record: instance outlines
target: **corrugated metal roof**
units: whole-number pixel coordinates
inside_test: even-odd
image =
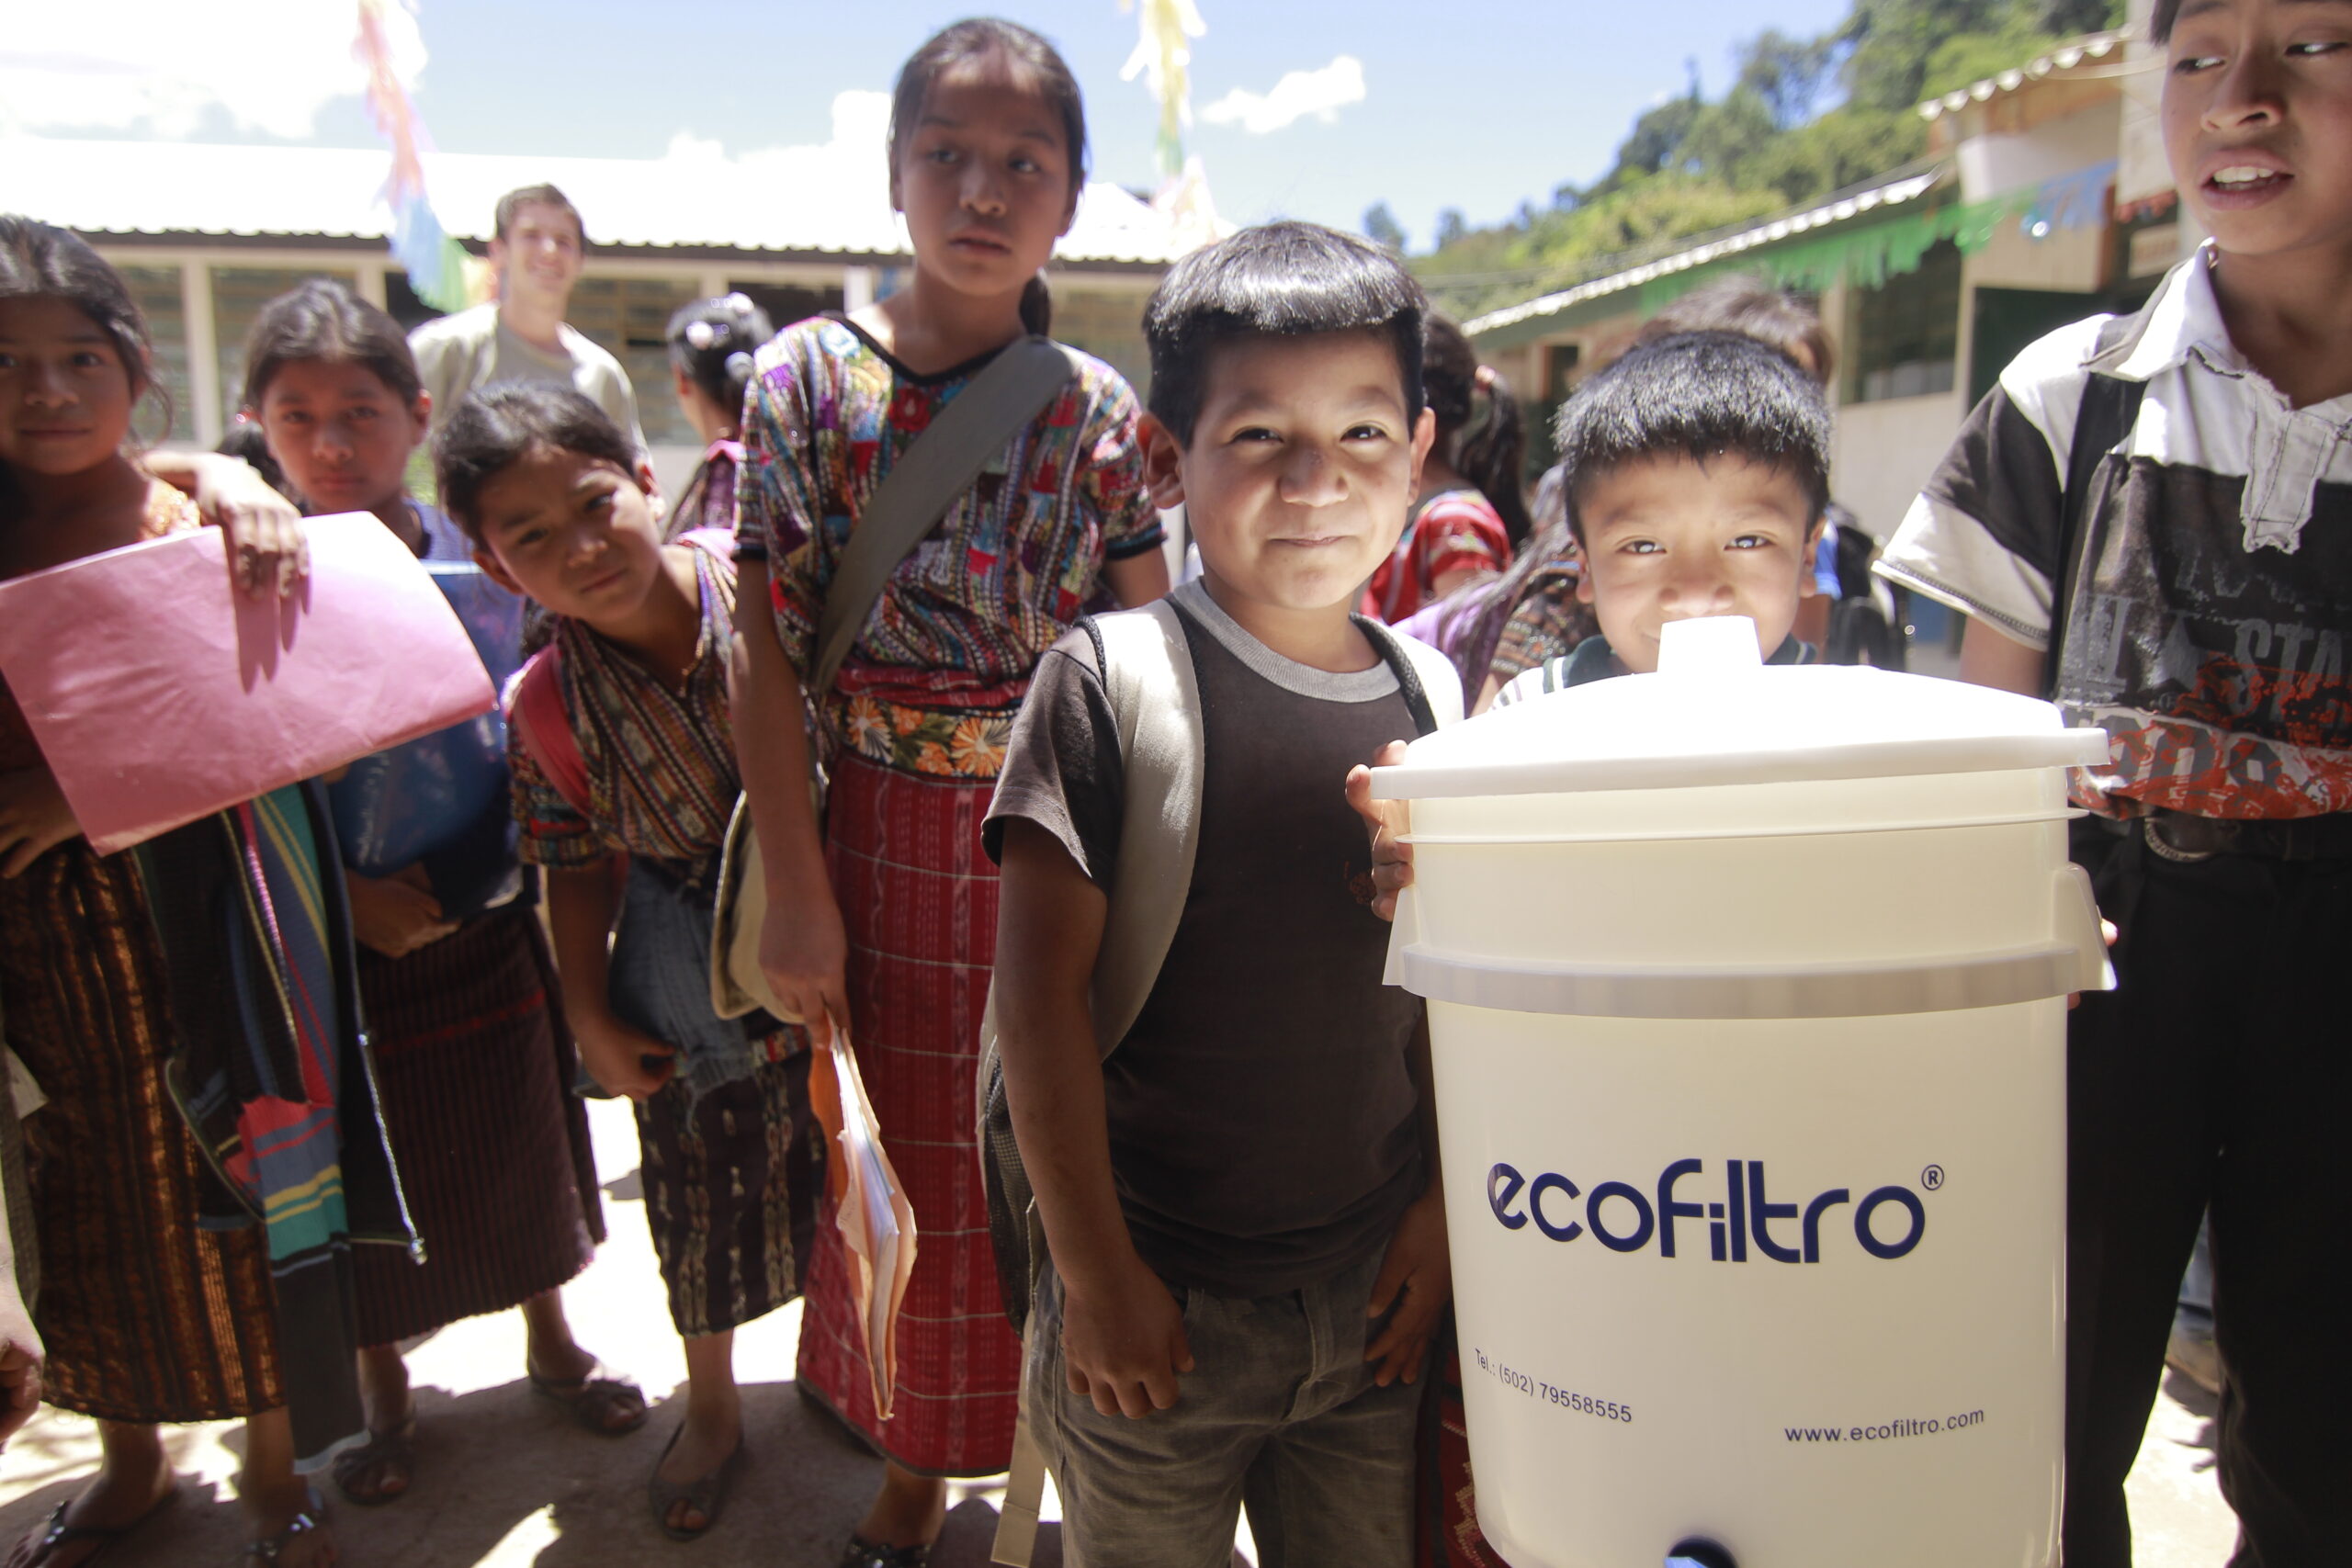
[[[1958,112],[1972,103],[1983,103],[2058,73],[2072,72],[2088,60],[2102,59],[2125,46],[2135,36],[2128,30],[2114,30],[2087,35],[2019,66],[1918,104],[1917,111],[1923,119],[1932,121],[1946,114]]]
[[[888,207],[886,164],[877,135],[872,159],[844,160],[829,148],[798,148],[729,159],[715,144],[681,142],[665,158],[635,160],[430,152],[423,160],[434,206],[446,229],[460,237],[484,239],[498,196],[538,182],[556,184],[579,206],[593,244],[699,248],[769,253],[905,255],[908,249],[903,225]],[[384,150],[0,136],[0,208],[90,233],[381,238],[390,232],[391,214],[381,197],[390,161]],[[1071,262],[1167,263],[1186,250],[1170,220],[1117,186],[1094,181],[1085,188],[1071,232],[1057,245],[1057,257]]]
[[[1718,239],[1476,318],[1464,325],[1466,334],[1478,337],[1557,313],[1591,299],[1637,287],[1659,277],[1705,265],[1871,211],[1913,200],[1934,187],[1948,173],[1940,166],[1864,188],[1815,207],[1766,220]]]

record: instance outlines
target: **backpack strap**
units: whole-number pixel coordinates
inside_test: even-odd
[[[1162,599],[1142,608],[1090,620],[1088,628],[1101,657],[1105,692],[1117,720],[1124,797],[1120,858],[1092,981],[1092,1011],[1099,1049],[1106,1059],[1139,1017],[1177,931],[1196,856],[1204,764],[1204,720],[1188,637],[1175,607]]]
[[[556,792],[573,811],[584,818],[591,816],[589,774],[564,703],[561,685],[560,644],[551,642],[529,659],[510,685],[506,705],[506,720]]]
[[[1351,618],[1394,671],[1416,727],[1416,737],[1426,736],[1444,725],[1459,722],[1464,716],[1460,672],[1442,651],[1369,617],[1359,615]]]
[[[2064,629],[2080,581],[2097,545],[2087,523],[2099,471],[2106,459],[2125,445],[2132,432],[2146,389],[2145,382],[2094,371],[2088,376],[2079,398],[2061,502],[2061,574],[2052,609],[2052,636],[2044,663],[2043,695],[2054,701],[2060,668]],[[2097,335],[2094,357],[2105,355],[2139,324],[2140,313],[2109,317]]]

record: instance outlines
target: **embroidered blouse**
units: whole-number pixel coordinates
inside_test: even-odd
[[[1079,377],[1011,442],[894,573],[831,691],[817,699],[832,743],[901,771],[966,778],[995,776],[1018,703],[1038,661],[1095,596],[1103,564],[1159,547],[1164,532],[1142,483],[1135,393],[1111,367],[1083,355]],[[738,557],[770,562],[772,606],[781,646],[804,676],[815,660],[815,629],[842,549],[877,486],[933,418],[971,383],[985,357],[932,376],[912,373],[845,318],[825,315],[789,327],[759,351],[746,404],[738,498]]]

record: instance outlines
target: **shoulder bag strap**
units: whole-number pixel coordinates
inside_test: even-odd
[[[2144,382],[2095,372],[2089,376],[2080,395],[2061,504],[2062,535],[2061,572],[2052,607],[2052,634],[2044,663],[2043,696],[2054,700],[2059,676],[2064,626],[2090,554],[2097,547],[2087,525],[2097,477],[2102,462],[2130,437],[2146,389]],[[2101,328],[2097,339],[2097,352],[2104,354],[2136,323],[2137,315],[2114,317]]]
[[[816,631],[817,661],[805,688],[812,701],[828,692],[893,572],[1010,441],[1076,377],[1078,367],[1073,352],[1046,337],[1031,335],[1008,345],[956,396],[898,459],[868,502],[838,561]]]

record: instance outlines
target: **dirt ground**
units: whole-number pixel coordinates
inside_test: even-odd
[[[677,1558],[694,1568],[830,1568],[878,1480],[879,1463],[797,1394],[790,1378],[799,1318],[797,1305],[739,1332],[735,1361],[745,1393],[748,1457],[719,1526],[690,1549],[666,1541],[649,1517],[644,1483],[678,1418],[663,1403],[683,1391],[684,1359],[666,1314],[640,1208],[634,1129],[626,1105],[599,1101],[591,1108],[612,1236],[592,1269],[566,1292],[573,1325],[583,1345],[638,1378],[657,1407],[646,1427],[626,1438],[604,1440],[579,1429],[530,1391],[523,1376],[524,1338],[518,1314],[469,1321],[444,1331],[410,1356],[419,1416],[419,1469],[413,1494],[383,1508],[333,1505],[331,1514],[349,1568],[603,1568]],[[2212,1401],[2179,1376],[2168,1377],[2130,1487],[2140,1568],[2220,1568],[2234,1541],[2234,1523],[2212,1476]],[[185,1568],[237,1563],[243,1536],[232,1493],[242,1427],[224,1423],[173,1429],[166,1439],[185,1479],[177,1505],[106,1556],[107,1568]],[[96,1463],[96,1427],[85,1419],[46,1410],[0,1456],[0,1544],[15,1541],[74,1491]],[[979,1568],[987,1562],[1000,1485],[959,1483],[935,1568]],[[1057,1525],[1042,1531],[1036,1568],[1060,1568]],[[1237,1568],[1248,1562],[1247,1532],[1238,1543]]]

